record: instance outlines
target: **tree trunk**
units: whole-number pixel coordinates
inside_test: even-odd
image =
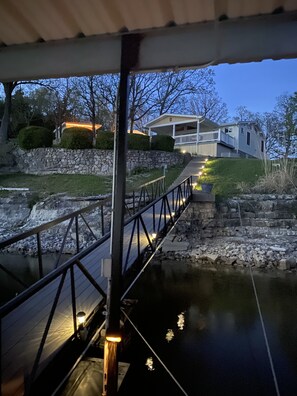
[[[17,83],[13,82],[4,82],[3,85],[5,93],[5,97],[4,110],[3,116],[1,121],[0,134],[0,143],[2,144],[7,142],[8,138],[8,134],[10,122],[11,113],[12,99],[12,94],[13,90]]]

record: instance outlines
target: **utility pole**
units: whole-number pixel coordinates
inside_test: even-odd
[[[111,235],[111,276],[109,283],[107,302],[106,335],[104,350],[103,385],[103,396],[114,396],[117,394],[118,372],[118,345],[121,341],[120,320],[120,304],[122,293],[122,272],[123,250],[124,214],[125,208],[124,204],[125,198],[126,170],[127,137],[129,82],[129,75],[132,68],[136,66],[138,62],[139,44],[141,39],[141,35],[123,35],[121,45],[121,64],[117,116],[117,124],[115,136],[113,175],[112,208]]]

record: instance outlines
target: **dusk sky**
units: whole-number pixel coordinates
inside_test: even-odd
[[[220,96],[227,105],[231,117],[234,115],[236,107],[242,105],[247,107],[249,111],[258,112],[268,112],[272,111],[276,103],[276,98],[286,92],[291,94],[297,91],[297,58],[290,60],[282,60],[278,61],[266,60],[261,62],[229,65],[225,64],[213,67],[216,75],[215,79],[218,92]]]

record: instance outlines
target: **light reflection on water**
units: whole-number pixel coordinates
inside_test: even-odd
[[[20,279],[27,285],[30,285],[36,282],[39,278],[39,274],[38,257],[25,256],[16,254],[0,254],[0,263]],[[0,268],[0,305],[11,299],[24,290],[23,286],[2,270]],[[43,254],[43,273],[45,275],[54,269],[55,263],[58,257],[58,254]],[[67,255],[62,255],[60,262],[61,263],[67,260],[71,256]]]
[[[129,298],[137,298],[139,301],[132,318],[149,343],[174,375],[189,395],[206,395],[267,396],[276,395],[251,282],[248,275],[232,271],[226,272],[194,269],[181,262],[171,263],[165,262],[161,265],[155,264],[148,269],[130,294]],[[281,396],[297,395],[297,277],[293,274],[288,275],[256,274],[255,279],[280,389]],[[156,359],[154,361],[154,371],[148,371],[144,364],[151,353],[140,339],[134,334],[132,347],[126,358],[131,359],[131,366],[120,391],[120,396],[131,395],[181,395],[181,392]],[[183,331],[179,330],[177,317],[181,312],[185,315]],[[169,328],[175,335],[169,342],[163,335],[168,333]]]

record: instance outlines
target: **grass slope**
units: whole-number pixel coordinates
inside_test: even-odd
[[[112,185],[112,176],[76,175],[62,175],[58,174],[38,176],[19,173],[13,174],[0,174],[0,187],[9,187],[28,188],[39,196],[46,196],[58,193],[66,193],[72,196],[88,196],[111,193]],[[133,175],[127,177],[127,191],[137,190],[142,184],[155,179],[163,175],[163,169],[156,169],[152,170],[140,170]],[[183,166],[169,167],[166,173],[166,186],[168,187],[183,170]],[[9,196],[10,191],[0,191],[0,196]]]
[[[264,163],[262,160],[252,159],[243,159],[221,158],[209,160],[203,170],[203,175],[199,178],[198,189],[200,189],[201,183],[213,183],[213,193],[223,197],[229,196],[240,192],[240,186],[244,184],[247,185],[254,185],[258,178],[264,174]]]

